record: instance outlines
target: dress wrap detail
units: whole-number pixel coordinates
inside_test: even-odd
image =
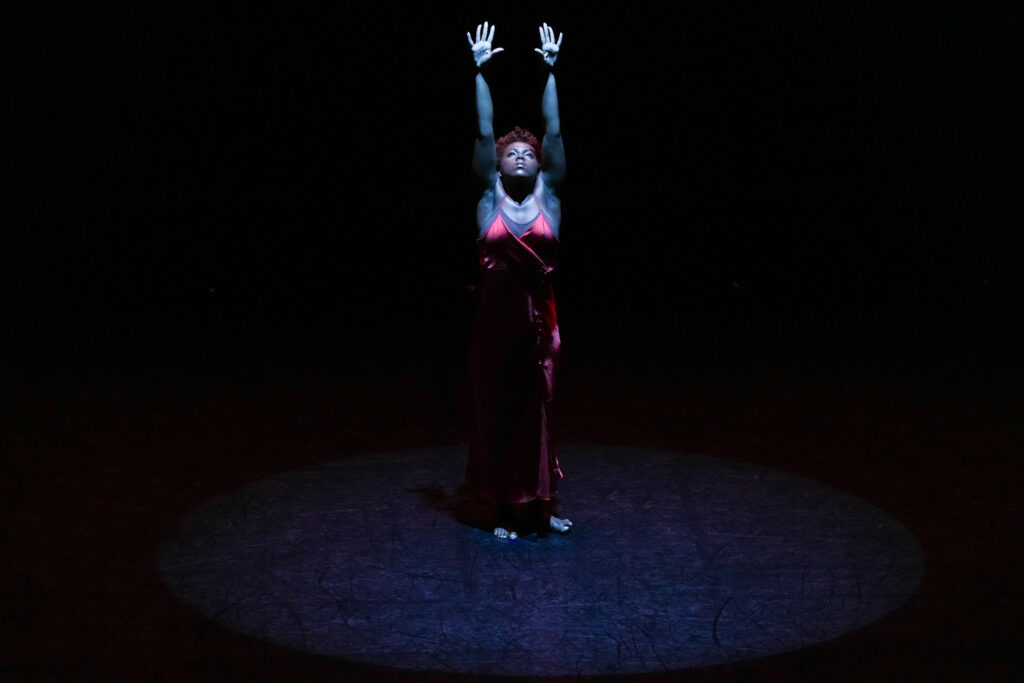
[[[541,211],[521,236],[515,236],[500,212],[478,242],[481,280],[480,297],[473,325],[470,348],[471,409],[471,439],[465,481],[483,496],[507,503],[521,503],[536,499],[549,500],[557,491],[557,483],[562,477],[551,432],[553,400],[560,342],[551,278],[556,262],[558,239]]]

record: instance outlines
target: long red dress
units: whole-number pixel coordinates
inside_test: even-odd
[[[558,240],[542,211],[519,237],[511,230],[500,209],[491,224],[478,241],[481,279],[480,296],[471,341],[470,366],[472,392],[471,407],[471,441],[465,481],[482,495],[506,503],[521,503],[536,499],[550,500],[562,475],[550,431],[555,374],[559,358],[560,341],[550,274],[555,269]]]

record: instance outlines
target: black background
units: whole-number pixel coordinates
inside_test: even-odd
[[[937,680],[1001,680],[1017,660],[1020,548],[1021,359],[1024,65],[1022,11],[1006,3],[933,3],[912,10],[888,3],[807,5],[697,1],[666,10],[650,4],[506,3],[473,6],[352,2],[317,9],[249,4],[35,3],[5,9],[2,30],[4,200],[0,255],[0,400],[0,513],[3,517],[4,642],[13,677],[58,679],[237,678],[241,672],[292,679],[297,655],[229,635],[171,599],[153,570],[155,548],[202,501],[258,478],[356,453],[466,440],[466,341],[475,298],[474,67],[465,34],[486,18],[496,24],[499,53],[488,70],[499,132],[518,124],[541,131],[537,24],[546,20],[565,36],[557,73],[568,166],[556,288],[563,345],[558,434],[569,439],[671,448],[754,462],[829,483],[892,513],[920,538],[929,563],[921,590],[901,612],[845,640],[739,670],[737,681],[771,677],[814,680]]]
[[[558,75],[570,175],[563,191],[563,316],[674,332],[692,313],[741,297],[767,317],[798,311],[793,321],[813,326],[826,316],[870,325],[880,309],[946,311],[951,302],[986,301],[1015,293],[1022,251],[1021,80],[1018,11],[967,8],[867,9],[757,7],[731,3],[698,3],[668,11],[641,5],[606,12],[551,3],[487,6],[469,12],[382,3],[348,3],[328,11],[219,5],[192,10],[178,6],[34,8],[8,19],[8,134],[21,154],[9,158],[5,297],[20,304],[151,313],[163,307],[254,307],[269,317],[298,310],[365,322],[458,299],[474,280],[474,206],[477,189],[468,170],[474,132],[473,67],[464,33],[485,17],[498,25],[495,44],[504,48],[489,73],[500,131],[519,124],[541,130],[539,103],[543,77],[533,50],[539,19],[566,33]]]

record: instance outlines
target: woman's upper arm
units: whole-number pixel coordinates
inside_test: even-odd
[[[493,136],[485,136],[477,139],[474,151],[474,170],[478,177],[488,186],[493,185],[497,179],[497,157],[495,147],[495,142]]]
[[[541,172],[546,183],[550,186],[555,186],[563,180],[565,175],[565,153],[561,134],[553,135],[545,134],[542,144],[544,166]]]

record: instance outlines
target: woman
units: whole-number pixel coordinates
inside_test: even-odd
[[[477,210],[481,281],[480,298],[471,341],[472,435],[465,481],[479,493],[497,502],[497,523],[493,535],[512,540],[527,527],[526,519],[536,519],[541,530],[569,533],[573,522],[553,516],[557,482],[562,477],[550,431],[553,393],[560,343],[550,276],[555,266],[561,210],[555,189],[564,177],[565,166],[554,74],[549,72],[541,103],[546,128],[541,145],[532,134],[518,127],[495,142],[492,98],[481,68],[504,48],[492,48],[494,26],[477,26],[476,39],[467,34],[478,69],[476,80],[478,130],[473,167],[485,186]],[[535,49],[549,69],[554,67],[562,41],[547,24],[540,28],[541,48]]]

